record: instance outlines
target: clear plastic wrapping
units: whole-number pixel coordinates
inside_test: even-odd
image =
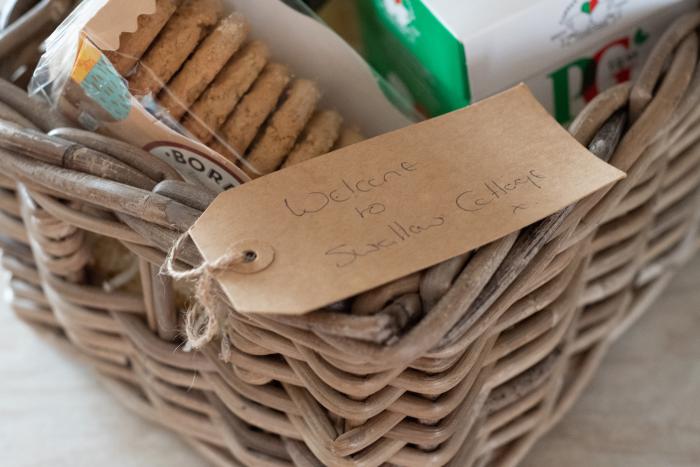
[[[295,163],[299,163],[370,136],[401,127],[416,118],[398,111],[384,93],[392,88],[382,82],[348,45],[321,23],[301,0],[84,0],[47,41],[45,53],[31,83],[31,91],[43,95],[86,128],[105,131],[144,148],[169,162],[186,178],[219,191]],[[391,101],[402,102],[395,93]]]

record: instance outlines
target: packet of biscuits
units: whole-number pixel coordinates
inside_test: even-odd
[[[186,179],[219,192],[251,179],[328,152],[361,139],[402,127],[416,120],[416,115],[395,106],[402,101],[397,92],[391,102],[384,93],[392,87],[378,76],[350,46],[317,19],[301,0],[85,0],[48,40],[45,53],[29,87],[32,92],[43,94],[66,114],[90,130],[104,132],[145,149],[172,165]]]

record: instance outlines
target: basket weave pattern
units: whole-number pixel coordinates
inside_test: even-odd
[[[697,32],[700,12],[681,17],[660,41],[636,83],[615,86],[590,103],[569,130],[595,153],[628,173],[624,180],[543,221],[485,247],[360,296],[354,299],[351,312],[325,308],[301,317],[243,315],[230,308],[221,337],[198,352],[185,352],[178,334],[182,317],[177,313],[172,281],[157,274],[167,250],[211,201],[211,196],[181,182],[172,169],[140,150],[80,130],[60,128],[62,121],[10,86],[0,86],[0,101],[5,104],[0,127],[0,221],[5,252],[2,265],[13,274],[14,310],[23,319],[93,366],[118,397],[136,412],[175,431],[214,464],[260,466],[430,466],[515,465],[538,438],[568,410],[589,381],[611,342],[642,314],[700,244],[700,81]],[[138,257],[143,296],[86,284],[86,268],[92,259],[85,232],[116,238]],[[183,263],[198,264],[200,257],[191,243],[182,256]]]

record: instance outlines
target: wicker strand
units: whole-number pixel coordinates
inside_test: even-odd
[[[116,291],[130,282],[139,275],[139,263],[137,257],[133,257],[131,262],[127,268],[107,280],[103,281],[102,285],[102,289],[108,293]]]
[[[195,295],[195,300],[185,315],[185,332],[187,339],[186,350],[199,349],[213,340],[219,333],[220,328],[217,310],[221,305],[215,294],[216,280],[218,275],[228,270],[233,266],[245,262],[245,256],[239,252],[228,252],[212,262],[205,260],[198,266],[188,270],[177,270],[174,265],[181,247],[189,236],[189,230],[178,238],[169,251],[160,270],[160,274],[168,276],[176,280],[196,280]]]

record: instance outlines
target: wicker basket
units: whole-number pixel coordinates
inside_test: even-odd
[[[628,178],[543,221],[485,247],[355,298],[350,312],[326,308],[301,317],[244,315],[230,309],[223,336],[197,352],[184,352],[179,334],[182,317],[176,309],[172,281],[157,274],[167,250],[210,202],[212,196],[180,181],[174,172],[144,151],[78,129],[57,129],[61,121],[7,83],[0,86],[3,118],[19,125],[0,123],[0,165],[5,196],[2,202],[4,235],[13,239],[7,246],[3,265],[14,274],[15,312],[94,367],[123,402],[145,417],[175,431],[214,464],[261,466],[429,466],[516,465],[536,440],[569,409],[591,377],[611,342],[642,314],[700,243],[700,75],[697,71],[699,12],[680,18],[656,46],[637,83],[620,85],[595,98],[571,126],[571,133],[595,153],[628,173]],[[92,259],[85,232],[117,239],[138,257],[143,295],[104,290],[87,282],[85,270]],[[182,256],[191,265],[201,260],[191,243]],[[19,208],[12,195],[16,180]]]
[[[41,44],[51,31],[64,19],[76,2],[72,0],[5,0],[2,4],[2,11],[0,15],[0,79],[14,82],[18,86],[25,87],[41,54]],[[6,175],[0,175],[0,247],[3,251],[2,263],[5,269],[12,271],[12,286],[14,293],[12,307],[16,313],[31,320],[35,310],[40,309],[42,315],[50,311],[49,305],[39,288],[40,281],[29,245],[27,233],[22,221],[17,197],[15,181]],[[6,95],[0,106],[0,119],[13,121],[24,126],[38,125],[44,128],[50,128],[62,121],[38,103],[28,101],[25,94],[17,89],[2,82]],[[34,123],[21,116],[32,113]]]

